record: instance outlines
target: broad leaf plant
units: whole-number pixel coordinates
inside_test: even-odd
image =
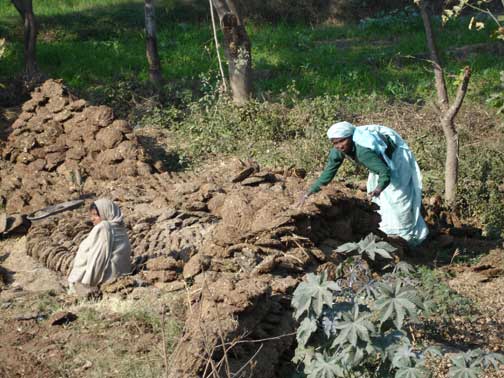
[[[294,309],[294,317],[300,323],[297,332],[297,347],[293,361],[298,364],[302,376],[309,378],[393,377],[398,378],[431,378],[432,373],[426,365],[425,358],[430,354],[441,356],[441,351],[434,347],[420,349],[410,339],[405,325],[420,321],[418,315],[425,309],[425,303],[415,288],[415,280],[410,277],[414,270],[410,265],[403,263],[392,263],[389,267],[393,271],[382,275],[382,279],[376,283],[368,274],[368,281],[354,290],[353,283],[345,285],[327,280],[326,274],[316,275],[312,273],[307,274],[305,281],[299,284],[293,295],[291,303]],[[449,378],[473,378],[480,377],[484,369],[493,368],[498,369],[499,365],[504,363],[504,356],[496,353],[488,353],[478,349],[454,355],[448,374]],[[341,246],[337,252],[346,254],[355,253],[363,255],[372,260],[378,255],[386,259],[392,260],[393,247],[373,235],[369,235],[358,243],[348,243]]]

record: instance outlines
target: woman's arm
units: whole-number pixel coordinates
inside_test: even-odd
[[[320,191],[321,187],[326,185],[332,181],[336,174],[344,159],[344,155],[340,152],[334,148],[332,148],[329,154],[328,160],[325,168],[315,183],[311,187],[308,194],[316,193],[316,192]]]
[[[357,151],[357,158],[361,164],[362,164],[372,172],[379,176],[378,181],[377,188],[380,192],[384,190],[390,183],[391,177],[391,171],[387,164],[383,161],[381,157],[376,154],[373,150],[366,148],[360,147]]]

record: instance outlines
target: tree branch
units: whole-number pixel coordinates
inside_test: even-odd
[[[461,107],[463,101],[467,92],[469,82],[471,75],[471,70],[469,66],[464,67],[464,73],[462,81],[459,86],[457,92],[455,99],[453,103],[448,110],[445,116],[445,118],[451,121],[455,118],[459,111]]]
[[[448,108],[449,104],[443,70],[439,56],[432,27],[427,1],[423,0],[418,3],[426,34],[426,38],[429,51],[433,66],[435,77],[435,81],[439,104],[441,109],[445,112]]]
[[[501,26],[500,22],[488,8],[486,10],[469,3],[466,4],[466,5],[471,8],[482,13],[484,13],[490,16],[498,26]],[[504,0],[502,0],[503,4],[503,8],[504,6]]]
[[[23,5],[24,5],[22,1],[20,0],[11,0],[11,2],[14,6],[20,15],[24,18],[25,10]]]

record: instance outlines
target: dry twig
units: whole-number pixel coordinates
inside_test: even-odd
[[[165,315],[166,309],[164,304],[163,303],[161,310],[162,311],[161,318],[161,329],[162,337],[163,349],[162,347],[164,361],[165,373],[165,377],[168,378],[168,373],[169,373],[168,369],[169,365],[168,357],[166,340],[165,329]]]

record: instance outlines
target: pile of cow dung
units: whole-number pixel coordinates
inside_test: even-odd
[[[61,202],[78,195],[84,177],[91,177],[102,180],[111,180],[126,176],[149,175],[153,169],[146,163],[144,152],[131,128],[126,121],[115,119],[111,108],[104,106],[91,106],[84,100],[73,97],[60,82],[49,80],[30,94],[32,98],[23,104],[21,113],[18,118],[12,125],[10,135],[0,152],[2,175],[0,179],[0,197],[8,213],[32,211],[52,203]]]
[[[109,197],[118,203],[123,211],[133,252],[134,274],[102,286],[103,293],[119,291],[123,294],[137,286],[153,285],[164,290],[190,289],[187,317],[182,341],[173,353],[171,377],[193,377],[203,374],[209,363],[224,368],[218,361],[226,355],[226,368],[243,376],[275,377],[279,366],[294,344],[290,297],[292,291],[307,272],[334,271],[341,258],[334,250],[344,242],[359,240],[371,232],[385,237],[378,229],[379,219],[372,204],[365,200],[365,193],[334,185],[311,197],[302,209],[296,206],[296,200],[307,185],[296,170],[261,171],[257,165],[238,161],[220,162],[193,173],[153,173],[147,156],[126,122],[114,119],[112,110],[102,106],[88,106],[85,101],[72,98],[60,83],[49,81],[32,94],[32,99],[25,103],[2,152],[2,174],[0,189],[9,212],[22,212],[77,197]],[[71,212],[61,213],[33,223],[27,234],[27,252],[48,267],[65,275],[69,272],[79,244],[92,228],[91,222],[86,222],[86,206]],[[235,343],[232,353],[224,354],[223,343]],[[252,340],[272,338],[269,342],[259,344]]]
[[[278,340],[264,345],[263,351],[254,357],[255,363],[243,371],[262,377],[274,377],[278,366],[295,341],[290,334],[294,328],[291,315],[289,295],[307,271],[335,270],[340,258],[335,249],[344,242],[360,239],[371,232],[382,235],[377,229],[379,219],[370,203],[362,199],[357,199],[349,189],[332,187],[315,196],[301,209],[295,205],[295,200],[305,184],[303,180],[288,173],[256,170],[242,181],[232,182],[246,169],[238,162],[231,162],[200,175],[186,175],[154,174],[143,178],[142,184],[129,181],[117,182],[113,190],[105,188],[104,192],[119,203],[125,214],[126,224],[132,245],[135,270],[133,275],[103,287],[104,292],[109,293],[119,289],[128,291],[139,285],[151,285],[169,290],[183,289],[189,284],[192,295],[183,341],[175,351],[172,377],[193,377],[201,373],[210,357],[217,360],[223,356],[215,346],[220,343],[221,333],[227,341],[235,338],[256,339],[279,336]],[[53,269],[67,274],[80,242],[92,228],[82,220],[86,218],[86,208],[70,213],[64,213],[33,224],[28,235],[28,253]],[[241,343],[228,358],[233,370],[238,370],[258,350]]]

